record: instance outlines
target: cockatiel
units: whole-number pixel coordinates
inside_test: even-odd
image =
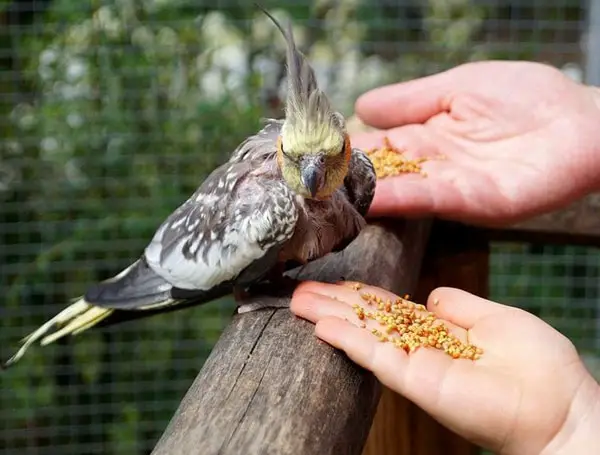
[[[326,95],[319,89],[314,72],[304,55],[296,48],[290,23],[285,30],[271,14],[263,10],[285,37],[287,49],[287,94],[284,120],[268,120],[261,130],[241,143],[226,162],[211,173],[191,197],[172,213],[161,225],[139,259],[116,276],[93,286],[81,297],[23,340],[20,350],[5,363],[5,367],[17,361],[33,343],[48,344],[66,335],[75,335],[118,313],[155,314],[209,301],[225,290],[238,295],[243,290],[291,262],[303,264],[344,247],[357,236],[365,224],[364,218],[373,199],[376,177],[373,165],[365,153],[351,146],[343,115],[333,109]]]

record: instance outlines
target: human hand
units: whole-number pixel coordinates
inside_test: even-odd
[[[344,284],[336,285],[306,281],[298,286],[291,302],[291,310],[297,315],[315,323],[317,336],[345,352],[355,362],[374,373],[383,384],[414,402],[446,427],[477,444],[504,455],[595,453],[600,445],[597,429],[600,424],[600,388],[583,364],[571,342],[540,319],[522,310],[492,302],[454,288],[438,288],[428,297],[428,310],[444,320],[450,331],[458,337],[484,349],[479,360],[454,359],[440,350],[421,348],[410,354],[390,343],[382,343],[368,330],[381,327],[376,321],[359,321],[351,305],[366,305],[359,293],[366,291],[394,301],[398,297],[382,289],[365,286],[359,292]],[[366,328],[358,327],[359,323],[366,323]]]
[[[485,225],[505,225],[560,208],[600,187],[600,90],[573,82],[556,69],[539,63],[490,61],[465,64],[436,75],[375,89],[361,96],[356,103],[356,113],[366,124],[384,130],[352,135],[353,145],[365,149],[381,146],[386,135],[394,145],[405,150],[408,157],[430,157],[442,154],[447,160],[433,160],[422,164],[428,178],[417,175],[403,175],[380,180],[370,212],[371,216],[395,216],[433,214],[443,218]]]

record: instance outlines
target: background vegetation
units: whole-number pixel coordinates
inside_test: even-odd
[[[283,42],[274,28],[248,1],[162,0],[37,0],[15,0],[0,2],[0,301],[2,357],[10,355],[19,339],[58,311],[91,282],[113,275],[139,254],[159,224],[244,137],[256,130],[262,116],[279,116],[282,81]],[[203,307],[91,332],[43,349],[32,349],[19,366],[0,376],[0,453],[141,455],[149,453],[232,312],[232,301],[225,299]],[[485,58],[520,58],[547,61],[578,77],[581,57],[579,42],[584,28],[582,1],[375,0],[264,1],[278,16],[294,18],[300,44],[312,58],[319,78],[337,105],[349,115],[356,95],[373,86],[431,73],[462,62]],[[598,252],[577,248],[532,248],[527,245],[496,246],[492,261],[492,290],[495,298],[531,309],[571,337],[592,363],[598,353]]]

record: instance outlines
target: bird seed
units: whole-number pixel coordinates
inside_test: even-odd
[[[363,326],[365,320],[375,320],[382,326],[382,330],[372,329],[371,333],[377,337],[381,342],[392,342],[394,346],[407,352],[411,353],[422,347],[428,347],[440,350],[455,359],[460,358],[474,360],[479,359],[483,353],[482,349],[469,343],[463,343],[459,338],[452,334],[442,320],[438,319],[434,313],[428,311],[424,305],[414,303],[404,298],[398,298],[394,301],[390,300],[385,300],[374,294],[364,292],[360,294],[367,306],[367,310],[359,305],[353,305],[354,310]]]
[[[426,178],[427,175],[422,168],[422,163],[429,160],[423,157],[414,159],[410,159],[406,157],[403,151],[392,145],[389,139],[384,137],[384,147],[372,149],[366,152],[373,163],[376,173],[378,179],[402,174],[413,173],[420,174]]]

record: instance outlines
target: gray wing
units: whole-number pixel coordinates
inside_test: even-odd
[[[233,286],[233,281],[252,282],[276,263],[279,244],[277,238],[287,239],[287,232],[281,232],[279,223],[284,217],[292,225],[297,215],[287,186],[273,180],[273,175],[269,175],[268,168],[274,166],[274,155],[281,122],[268,120],[264,128],[238,145],[229,161],[213,171],[193,195],[160,226],[144,255],[129,267],[111,279],[90,286],[84,296],[86,302],[107,308],[120,309],[152,309],[158,306],[180,305],[190,299],[201,300],[210,298],[214,292],[221,293]],[[288,212],[284,214],[277,212],[278,203],[283,204]],[[182,268],[200,276],[183,277]],[[246,234],[240,230],[251,228],[257,222],[259,230],[251,230]],[[266,216],[271,225],[259,219],[258,214]],[[248,262],[252,263],[238,275],[239,270]],[[263,242],[256,246],[253,242]]]
[[[293,194],[282,180],[263,174],[257,174],[249,162],[229,162],[217,169],[204,183],[193,196],[170,216],[160,227],[145,251],[145,257],[150,267],[160,276],[177,288],[192,290],[207,290],[235,278],[250,265],[266,257],[273,258],[272,250],[279,247],[292,237],[298,218],[298,213]]]
[[[275,155],[277,139],[279,137],[284,120],[268,119],[263,120],[265,126],[255,134],[249,137],[240,144],[233,152],[229,160],[230,163],[252,160],[261,161],[271,159]]]
[[[344,182],[344,186],[349,200],[360,214],[364,217],[368,212],[375,193],[376,179],[376,173],[373,164],[367,155],[361,149],[353,149],[349,165],[349,170]]]
[[[141,257],[136,261],[117,275],[111,278],[90,286],[83,296],[86,303],[101,306],[107,308],[123,308],[142,309],[171,299],[171,284],[154,272],[149,266],[145,258]]]

